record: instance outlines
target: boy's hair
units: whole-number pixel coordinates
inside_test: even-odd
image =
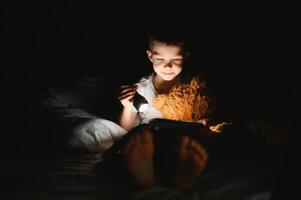
[[[185,53],[189,51],[188,45],[187,30],[185,31],[181,25],[177,24],[173,25],[167,24],[163,25],[159,23],[155,23],[148,27],[147,33],[147,37],[149,48],[152,49],[154,40],[155,41],[164,43],[168,45],[173,45],[180,46],[182,49],[183,53]]]

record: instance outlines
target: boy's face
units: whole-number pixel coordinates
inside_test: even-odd
[[[168,81],[173,80],[182,70],[183,65],[185,57],[182,52],[182,47],[180,46],[172,45],[168,45],[164,43],[156,41],[155,42],[154,40],[153,45],[151,50],[147,50],[147,53],[148,57],[153,64],[153,68],[157,75],[161,77],[163,80]]]

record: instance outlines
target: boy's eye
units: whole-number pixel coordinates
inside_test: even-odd
[[[163,58],[154,58],[153,61],[158,64],[162,63],[166,61],[166,62],[170,62],[170,61],[175,64],[180,65],[182,64],[183,60],[183,59],[178,58],[180,59],[173,59],[169,61],[168,61]]]
[[[164,61],[164,59],[158,58],[154,58],[154,62],[159,63],[165,62]]]
[[[174,59],[173,62],[177,64],[183,63],[181,62],[184,60],[181,59]]]

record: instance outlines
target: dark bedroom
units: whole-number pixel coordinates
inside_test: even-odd
[[[101,200],[142,199],[250,200],[261,199],[268,200],[295,199],[300,186],[296,137],[298,130],[297,114],[300,110],[300,83],[294,70],[286,66],[277,67],[282,59],[279,55],[280,42],[271,25],[277,24],[277,18],[261,16],[258,2],[207,0],[203,1],[165,0],[155,0],[71,1],[2,1],[0,5],[2,13],[1,44],[2,49],[1,68],[1,108],[0,176],[1,184],[0,199],[56,199],[97,199]],[[267,35],[267,39],[260,39]]]

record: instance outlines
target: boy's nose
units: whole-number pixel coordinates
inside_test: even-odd
[[[169,61],[165,63],[164,67],[168,67],[172,68],[172,64],[171,61]]]

